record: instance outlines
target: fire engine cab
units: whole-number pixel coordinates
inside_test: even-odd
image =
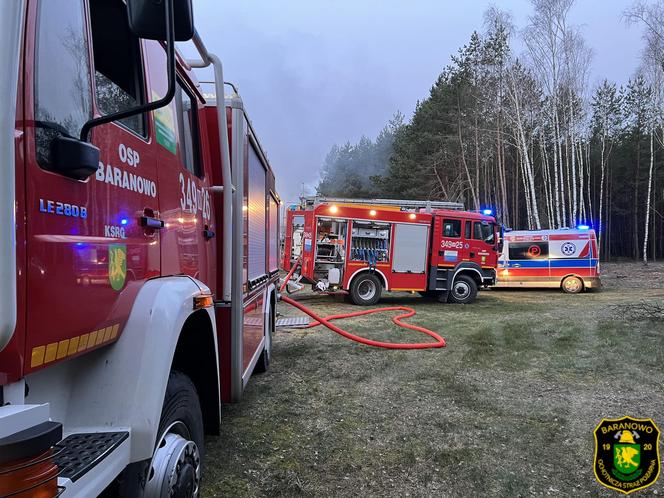
[[[380,299],[382,291],[417,291],[426,296],[435,297],[441,302],[470,303],[475,300],[478,288],[495,284],[497,258],[499,247],[499,228],[494,217],[474,212],[464,211],[462,204],[447,202],[372,199],[313,198],[302,198],[299,205],[290,206],[287,212],[283,268],[288,269],[297,262],[302,266],[296,280],[310,282],[317,291],[346,290],[356,305],[373,305]]]
[[[218,434],[222,401],[238,401],[252,372],[268,368],[275,317],[280,202],[274,187],[274,175],[236,91],[225,98],[222,66],[194,30],[191,0],[15,0],[0,2],[0,103],[0,433],[0,496],[24,497],[165,496],[199,496],[204,434]],[[205,96],[191,68],[210,66],[214,69],[214,95]],[[198,58],[187,61],[175,51],[175,42],[192,40]]]

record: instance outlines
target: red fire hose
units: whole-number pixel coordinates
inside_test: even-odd
[[[333,315],[326,317],[321,317],[311,310],[300,303],[288,297],[283,295],[283,291],[292,275],[300,262],[298,259],[293,265],[280,288],[281,296],[281,300],[299,309],[311,317],[316,321],[308,325],[306,328],[314,327],[321,324],[325,326],[329,329],[346,338],[363,344],[381,348],[394,349],[420,349],[441,348],[446,346],[445,340],[438,334],[426,328],[402,322],[401,320],[413,316],[417,313],[411,308],[403,306],[396,306],[365,310],[351,313]],[[377,341],[361,337],[350,333],[331,323],[332,320],[366,315],[386,311],[402,311],[406,312],[392,318],[392,321],[398,326],[423,333],[435,339],[437,342],[429,343],[394,343]]]

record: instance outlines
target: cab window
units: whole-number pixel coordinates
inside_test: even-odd
[[[64,135],[77,138],[84,123],[92,117],[90,69],[88,55],[88,44],[85,27],[84,4],[79,0],[50,0],[39,3],[37,23],[35,82],[35,99],[36,153],[39,165],[47,170],[51,167],[50,146],[53,139],[59,135]]]
[[[182,163],[185,169],[199,177],[201,176],[200,159],[200,152],[198,136],[198,109],[196,103],[196,99],[187,92],[179,81],[176,86],[175,100],[178,135],[178,142],[180,149],[180,154]]]
[[[493,224],[486,222],[474,222],[473,239],[483,241],[489,244],[493,244],[494,240],[494,233]]]
[[[461,234],[461,221],[453,219],[443,219],[443,237],[456,238],[460,238]]]
[[[97,107],[102,114],[109,114],[133,108],[145,102],[142,65],[139,39],[130,32],[126,6],[121,0],[90,0],[91,29],[94,58]],[[147,114],[143,113],[116,121],[145,138],[146,134],[145,118]]]

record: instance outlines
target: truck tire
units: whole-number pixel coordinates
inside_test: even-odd
[[[567,277],[562,280],[561,284],[561,288],[565,293],[572,294],[577,294],[581,292],[584,288],[583,280],[579,277],[571,275]]]
[[[455,278],[449,291],[448,302],[459,304],[469,304],[475,301],[478,290],[477,284],[473,278],[467,275],[460,275]]]
[[[198,396],[195,387],[189,377],[178,371],[171,371],[168,382],[158,430],[158,439],[148,473],[145,489],[144,498],[160,498],[164,496],[175,496],[198,497],[200,492],[200,482],[204,445],[204,435],[202,415]]]
[[[364,306],[374,305],[378,302],[381,296],[382,286],[381,282],[375,274],[365,272],[354,278],[350,288],[350,298],[354,304]]]

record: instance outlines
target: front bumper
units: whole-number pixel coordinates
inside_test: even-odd
[[[601,280],[599,276],[595,277],[583,277],[584,287],[586,289],[599,289],[602,287]]]

